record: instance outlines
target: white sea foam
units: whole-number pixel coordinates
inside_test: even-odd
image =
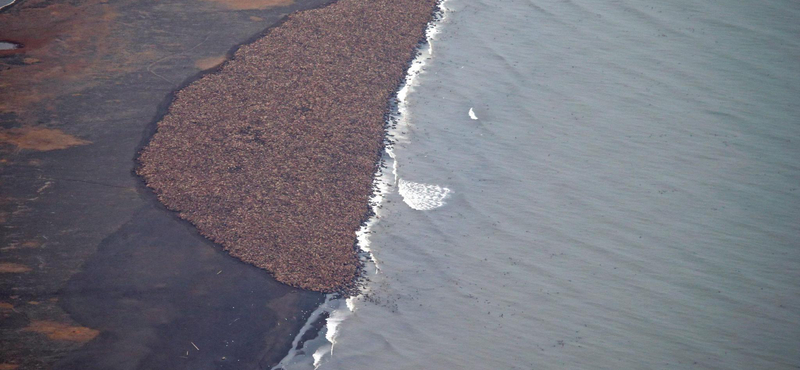
[[[354,311],[355,311],[355,297],[350,297],[345,300],[346,304],[346,305],[351,312]]]
[[[336,338],[339,332],[338,330],[339,326],[346,318],[349,314],[348,312],[341,310],[335,310],[327,320],[327,331],[325,337],[331,344],[330,353],[333,354],[334,347],[336,343]]]
[[[322,359],[326,355],[328,351],[328,347],[331,347],[331,345],[326,345],[328,346],[322,346],[318,348],[317,349],[313,354],[312,356],[313,360],[313,365],[314,369],[317,369],[321,363]]]
[[[404,202],[412,208],[416,210],[431,210],[440,207],[444,205],[444,200],[451,191],[450,189],[436,185],[418,183],[400,179],[398,192],[403,198]]]

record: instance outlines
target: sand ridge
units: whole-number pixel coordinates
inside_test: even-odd
[[[383,144],[388,103],[401,81],[436,7],[436,0],[341,0],[327,7],[291,14],[283,24],[269,31],[265,37],[241,48],[217,73],[209,74],[179,91],[149,144],[140,152],[138,172],[166,206],[196,226],[203,235],[218,243],[236,257],[270,271],[279,281],[293,286],[325,292],[352,288],[360,266],[355,249],[355,232],[369,214],[368,201]]]

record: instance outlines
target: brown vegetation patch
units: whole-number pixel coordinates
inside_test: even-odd
[[[282,283],[313,290],[328,291],[352,288],[360,265],[354,248],[355,233],[368,214],[373,179],[383,146],[385,117],[389,101],[404,78],[406,70],[435,8],[436,0],[340,0],[327,7],[293,14],[262,38],[238,50],[232,60],[217,73],[207,75],[177,93],[168,113],[158,124],[158,130],[147,147],[141,152],[139,172],[164,204],[198,227],[201,233],[220,244],[234,256],[268,270]]]
[[[40,247],[42,243],[40,241],[36,240],[29,240],[20,244],[21,247],[24,248],[36,248]]]
[[[1,251],[20,249],[32,249],[41,247],[42,243],[37,240],[29,240],[24,242],[18,243],[20,242],[11,242],[8,246],[0,248],[0,252]]]
[[[95,338],[99,333],[99,331],[90,328],[77,326],[72,326],[63,323],[51,321],[32,321],[28,327],[21,330],[34,332],[46,335],[50,340],[59,340],[77,342],[82,343],[87,342]]]
[[[222,5],[229,9],[238,10],[258,10],[281,6],[287,6],[292,4],[294,0],[208,0]]]
[[[20,366],[16,364],[3,363],[1,364],[0,365],[0,370],[14,370],[18,368]]]
[[[41,151],[47,151],[70,148],[74,146],[90,144],[89,141],[83,140],[67,134],[60,130],[54,129],[31,127],[23,127],[4,130],[0,130],[0,143],[13,145],[21,149]]]
[[[3,262],[5,263],[0,263],[0,273],[23,273],[30,272],[32,269],[29,267],[24,265],[13,263],[7,263]]]
[[[14,308],[13,304],[5,302],[0,302],[0,310],[13,310]]]
[[[203,70],[209,69],[218,66],[226,60],[226,58],[223,54],[223,56],[218,56],[203,58],[195,62],[195,66],[200,69]]]

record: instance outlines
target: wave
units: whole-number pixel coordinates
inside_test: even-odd
[[[404,201],[407,205],[416,210],[430,210],[443,206],[445,197],[452,191],[450,189],[436,185],[417,183],[400,179],[398,190]]]

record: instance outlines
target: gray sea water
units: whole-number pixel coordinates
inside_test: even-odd
[[[13,4],[17,0],[0,0],[0,10],[1,10]]]
[[[314,359],[319,369],[793,369],[800,367],[800,1],[729,1],[447,0],[445,17],[432,41],[432,51],[406,96],[405,124],[398,127],[392,162],[397,177],[390,181],[376,222],[369,232],[369,247],[379,270],[371,276],[368,294],[337,306],[323,331],[333,345],[318,347]],[[295,358],[285,368],[314,368],[310,361]]]

